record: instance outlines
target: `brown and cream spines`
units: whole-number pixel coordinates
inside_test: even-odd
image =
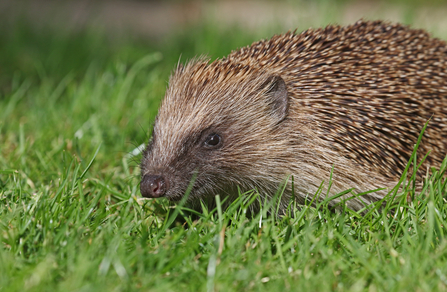
[[[288,33],[258,42],[233,52],[227,57],[212,62],[205,58],[198,58],[178,67],[172,74],[166,94],[158,113],[150,141],[141,161],[141,194],[146,197],[165,197],[172,201],[178,201],[183,197],[191,179],[195,179],[188,201],[192,207],[200,206],[200,200],[211,205],[216,194],[233,201],[239,190],[245,191],[257,189],[263,199],[272,197],[288,176],[294,176],[294,193],[299,203],[312,198],[323,180],[328,183],[331,168],[335,167],[331,195],[351,187],[361,192],[381,187],[392,187],[398,180],[412,152],[415,142],[426,121],[431,118],[419,150],[424,154],[431,149],[427,164],[437,167],[447,153],[447,46],[445,42],[429,36],[427,32],[402,25],[378,21],[360,21],[350,26],[328,26],[322,29],[310,29],[299,34]],[[386,191],[363,195],[363,202],[370,203],[382,198]],[[292,193],[290,180],[282,198],[283,208],[289,201]],[[347,201],[349,207],[360,210],[364,205],[359,199]]]

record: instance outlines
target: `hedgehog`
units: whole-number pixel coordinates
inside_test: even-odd
[[[425,31],[394,23],[362,20],[347,26],[330,25],[324,28],[310,29],[298,34],[291,32],[256,42],[251,45],[232,52],[226,57],[213,61],[205,57],[199,57],[177,67],[171,75],[166,93],[153,126],[152,136],[142,156],[140,189],[142,196],[149,198],[164,197],[173,202],[179,202],[188,192],[187,203],[194,208],[203,204],[211,206],[218,194],[227,202],[233,202],[241,193],[256,190],[259,202],[269,201],[281,187],[283,191],[279,204],[281,213],[293,198],[298,204],[305,204],[321,191],[318,201],[351,188],[356,193],[367,193],[360,197],[347,194],[330,202],[334,206],[342,201],[351,209],[360,210],[384,197],[389,189],[395,186],[412,154],[413,148],[425,123],[429,122],[419,149],[425,153],[431,151],[424,165],[439,166],[446,154],[447,142],[447,46],[444,41],[432,37]],[[366,192],[366,191],[383,188],[377,192]]]

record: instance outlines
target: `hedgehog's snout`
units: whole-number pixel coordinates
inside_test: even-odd
[[[161,175],[146,174],[143,177],[140,184],[140,191],[143,197],[152,198],[158,198],[164,196],[168,188],[165,178]]]

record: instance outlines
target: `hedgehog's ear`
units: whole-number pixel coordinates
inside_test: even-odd
[[[268,103],[271,107],[271,112],[273,117],[278,120],[278,123],[285,119],[288,114],[289,103],[289,99],[286,85],[283,79],[279,76],[274,75],[267,78],[267,80],[263,83],[262,87],[267,89],[266,93],[268,99]]]

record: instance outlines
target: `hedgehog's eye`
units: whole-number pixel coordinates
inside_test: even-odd
[[[206,138],[205,142],[205,146],[210,147],[215,147],[221,144],[221,140],[222,140],[220,136],[216,133],[212,133]]]

